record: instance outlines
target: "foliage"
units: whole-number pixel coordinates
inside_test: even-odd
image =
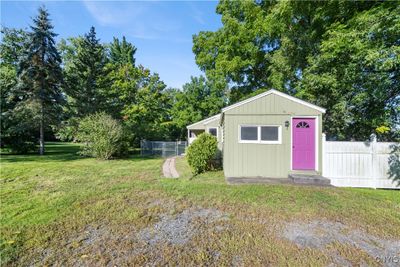
[[[125,64],[129,64],[133,66],[135,65],[135,60],[134,56],[136,52],[137,48],[126,40],[125,36],[123,36],[122,41],[119,41],[119,39],[114,37],[113,42],[110,44],[109,49],[109,57],[111,62],[115,64],[119,64],[123,65]]]
[[[20,58],[26,49],[27,45],[28,32],[24,30],[4,27],[1,27],[1,33],[2,37],[0,47],[0,65],[2,66],[6,65],[10,65],[15,68],[17,67]]]
[[[393,180],[393,183],[397,183],[397,187],[398,185],[400,188],[400,144],[398,143],[396,144],[391,145],[391,150],[388,162],[389,166],[389,170],[388,173],[389,177]]]
[[[87,116],[80,121],[76,138],[83,143],[80,154],[105,160],[111,159],[113,157],[121,156],[127,153],[128,146],[127,148],[126,134],[121,123],[105,113],[96,113]]]
[[[360,1],[314,1],[221,1],[217,8],[217,13],[221,14],[223,26],[214,32],[208,31],[197,34],[193,39],[193,50],[196,56],[196,62],[209,79],[225,80],[230,87],[229,99],[230,103],[249,96],[254,92],[272,87],[316,104],[328,109],[324,119],[324,129],[331,139],[365,139],[383,124],[393,130],[384,136],[385,140],[397,140],[396,127],[399,123],[399,50],[398,33],[400,28],[399,13],[399,6],[396,2]]]
[[[63,41],[60,46],[65,62],[64,74],[66,82],[65,90],[68,96],[71,98],[69,102],[73,114],[78,117],[82,117],[102,110],[103,106],[102,104],[104,100],[101,90],[102,90],[102,86],[98,81],[106,74],[104,67],[107,61],[105,49],[96,36],[95,28],[91,27],[89,32],[82,37],[74,38],[69,38],[69,42]]]
[[[202,76],[199,77],[191,77],[191,81],[183,85],[183,91],[176,91],[174,97],[174,103],[170,111],[172,116],[174,125],[180,130],[179,135],[180,138],[185,138],[187,133],[186,130],[186,126],[193,123],[216,114],[220,112],[220,110],[224,105],[225,100],[223,90],[222,92],[213,86],[213,84]]]
[[[160,79],[158,74],[149,72],[151,71],[141,66],[136,68],[130,65],[125,65],[109,75],[116,75],[110,79],[114,82],[111,86],[111,92],[116,96],[120,103],[120,114],[125,124],[132,134],[134,144],[138,145],[141,139],[145,139],[152,140],[162,138],[163,132],[162,123],[168,120],[167,115],[167,111],[169,102],[167,94],[164,92],[166,85]]]
[[[123,37],[122,42],[115,38],[108,48],[100,44],[95,37],[94,28],[83,38],[70,39],[68,43],[64,40],[60,45],[66,62],[65,69],[65,75],[69,81],[66,90],[69,97],[69,118],[80,117],[94,112],[103,111],[115,118],[122,121],[132,135],[131,143],[138,146],[140,139],[169,139],[168,128],[163,126],[168,119],[167,111],[169,102],[168,97],[164,92],[165,86],[157,74],[152,74],[150,70],[140,65],[136,67],[134,56],[136,48]],[[71,131],[74,127],[63,127],[63,134],[68,134],[64,130]],[[71,125],[67,120],[64,125]],[[91,78],[92,82],[88,82]]]
[[[25,116],[25,119],[32,120],[32,117],[38,117],[38,125],[36,126],[39,131],[39,136],[40,154],[44,154],[44,135],[46,128],[59,123],[62,105],[64,104],[64,99],[61,90],[62,79],[61,60],[60,56],[56,48],[54,39],[57,35],[52,31],[53,27],[50,21],[48,11],[41,7],[38,11],[38,16],[33,19],[33,26],[30,27],[31,31],[28,35],[26,49],[19,59],[18,68],[18,83],[15,87],[15,92],[16,96],[19,100],[18,106],[22,110],[27,110],[23,106],[35,107],[29,109],[32,113],[30,118]]]
[[[202,173],[213,168],[212,161],[215,157],[218,149],[217,146],[217,139],[213,136],[207,133],[204,133],[199,135],[193,143],[188,147],[187,152],[187,159],[190,166],[192,170],[195,175]]]
[[[309,59],[310,65],[304,72],[300,94],[312,100],[321,106],[328,107],[327,113],[324,117],[325,121],[325,129],[331,136],[335,136],[339,139],[346,139],[355,138],[364,140],[378,127],[382,125],[395,130],[395,125],[400,124],[400,114],[398,108],[400,104],[400,88],[398,84],[400,75],[400,51],[396,35],[400,27],[398,17],[400,6],[393,8],[382,5],[358,14],[345,24],[337,23],[330,28],[321,44],[320,54]],[[392,139],[394,139],[395,132],[391,132]]]
[[[68,120],[61,123],[60,127],[58,127],[55,135],[57,139],[61,140],[62,141],[76,141],[76,138],[79,125],[79,119],[75,117],[73,117]]]
[[[37,116],[32,116],[32,114],[38,114],[38,110],[33,101],[28,101],[17,89],[18,78],[17,71],[18,62],[22,56],[27,46],[28,31],[6,28],[2,28],[2,41],[0,47],[0,72],[1,112],[0,116],[1,132],[1,145],[4,146],[13,153],[27,153],[35,150],[38,142],[37,133],[37,127],[38,123]]]
[[[12,153],[23,154],[36,150],[38,144],[38,140],[37,125],[39,124],[40,118],[39,116],[34,114],[39,114],[40,107],[36,101],[25,101],[22,103],[18,103],[11,111],[7,111],[3,114],[2,125],[6,130],[2,133],[2,141],[5,145]]]

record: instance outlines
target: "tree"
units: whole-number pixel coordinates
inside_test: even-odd
[[[163,123],[169,120],[168,115],[168,96],[164,91],[166,87],[163,81],[160,80],[159,75],[155,73],[153,74],[147,69],[140,65],[136,70],[137,78],[134,83],[129,86],[130,90],[121,90],[119,95],[120,99],[126,99],[121,112],[124,121],[133,135],[133,140],[134,144],[138,144],[140,140],[145,139],[154,140],[166,137],[165,128],[163,127]]]
[[[119,39],[114,37],[112,42],[109,47],[109,57],[111,62],[115,64],[123,64],[121,65],[128,64],[135,65],[135,60],[134,55],[136,52],[137,48],[133,45],[131,43],[127,42],[125,36],[123,36],[122,40],[120,43]]]
[[[398,57],[398,20],[395,15],[399,8],[397,2],[363,1],[335,1],[330,1],[220,1],[217,8],[217,13],[221,14],[223,27],[213,32],[209,31],[201,32],[193,38],[193,49],[197,63],[209,80],[225,81],[230,87],[229,102],[235,102],[249,96],[257,91],[265,90],[271,87],[299,97],[327,108],[328,112],[324,125],[331,137],[336,139],[365,138],[377,127],[384,126],[393,129],[398,120],[395,110],[398,105],[398,68],[395,62]],[[393,140],[393,134],[384,136]],[[368,26],[362,27],[363,23]]]
[[[62,83],[61,58],[56,48],[54,39],[57,35],[52,31],[53,27],[49,18],[49,14],[45,8],[40,7],[38,11],[39,13],[37,17],[33,19],[33,25],[29,34],[28,48],[22,57],[19,63],[18,74],[18,88],[19,98],[23,99],[19,104],[30,108],[34,115],[30,119],[34,120],[37,115],[39,123],[39,142],[40,148],[39,152],[42,156],[45,150],[44,137],[45,127],[52,125],[57,123],[64,99],[60,89]]]
[[[23,122],[23,120],[15,118],[16,112],[14,109],[21,100],[16,90],[17,80],[17,67],[20,59],[26,48],[28,33],[21,29],[15,29],[3,27],[1,30],[2,36],[2,40],[0,46],[0,86],[1,100],[0,104],[1,110],[0,117],[2,145],[6,144],[15,152],[24,152],[33,147],[31,145],[23,146],[23,144],[35,144],[35,136],[32,130],[33,127],[26,127]],[[12,142],[18,140],[18,144]],[[15,135],[17,131],[19,134]]]
[[[201,32],[193,38],[193,50],[196,56],[196,62],[201,69],[205,71],[209,79],[217,77],[223,78],[233,87],[231,101],[236,101],[250,93],[261,88],[272,87],[290,93],[295,93],[296,84],[301,77],[302,70],[307,66],[307,57],[317,53],[321,41],[328,27],[332,24],[339,21],[345,22],[359,11],[366,10],[377,4],[376,2],[322,1],[316,2],[294,1],[229,1],[221,0],[217,7],[217,13],[222,16],[223,27],[214,32],[209,31]]]
[[[366,11],[357,14],[345,24],[337,23],[331,26],[321,44],[320,53],[314,57],[310,57],[301,82],[298,95],[320,105],[328,108],[327,113],[324,117],[326,130],[331,138],[344,139],[355,139],[364,140],[376,131],[382,139],[394,140],[400,137],[396,125],[400,125],[400,86],[399,82],[400,74],[400,53],[398,33],[400,26],[398,15],[400,11],[400,6],[388,4],[378,6]],[[386,129],[386,133],[379,129]]]
[[[82,117],[99,111],[103,108],[102,103],[104,100],[101,93],[102,85],[98,83],[102,77],[106,75],[104,67],[107,61],[104,47],[99,41],[96,36],[95,28],[91,27],[89,32],[82,37],[69,39],[70,43],[63,42],[63,55],[66,60],[65,65],[65,73],[66,85],[65,90],[70,99],[69,104],[74,114],[78,117]]]
[[[199,77],[191,77],[191,81],[183,85],[183,90],[175,92],[175,98],[174,103],[171,109],[171,116],[174,124],[179,130],[179,138],[186,138],[186,126],[190,124],[216,114],[220,112],[220,109],[224,106],[225,102],[224,94],[214,87],[212,83],[207,80],[203,75]]]

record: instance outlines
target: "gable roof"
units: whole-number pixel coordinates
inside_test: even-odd
[[[213,121],[218,120],[220,119],[221,113],[218,114],[213,116],[202,120],[194,123],[187,126],[186,128],[189,128],[198,124],[204,125],[208,123]]]
[[[310,103],[300,99],[281,92],[274,89],[272,89],[260,94],[229,106],[222,109],[222,113],[227,111],[243,105],[251,102],[260,98],[267,96],[271,94],[274,94],[285,98],[303,105],[321,112],[324,113],[327,111],[323,108]]]

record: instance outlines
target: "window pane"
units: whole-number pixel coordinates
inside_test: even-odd
[[[241,140],[245,140],[254,141],[258,140],[257,127],[247,126],[241,126]]]
[[[217,136],[217,129],[215,128],[209,128],[209,133],[214,136]]]
[[[280,127],[274,126],[262,126],[261,129],[261,140],[264,141],[278,141],[278,128]]]

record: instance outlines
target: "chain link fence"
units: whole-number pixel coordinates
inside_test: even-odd
[[[145,156],[146,155],[157,155],[163,157],[167,157],[178,156],[184,154],[187,146],[187,142],[185,141],[168,142],[166,141],[150,141],[142,140],[141,143],[141,155]]]

